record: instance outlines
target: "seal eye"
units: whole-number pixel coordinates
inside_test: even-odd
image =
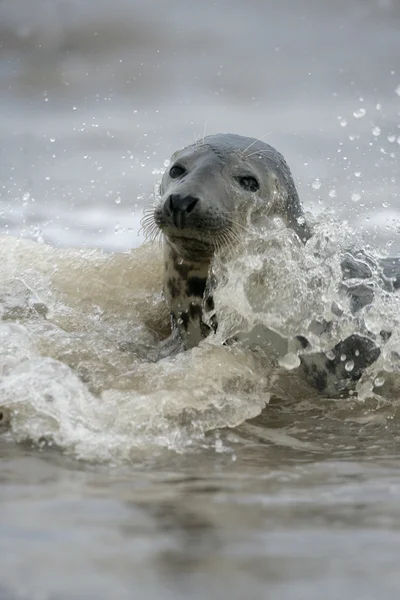
[[[256,192],[259,188],[259,184],[257,180],[253,177],[251,176],[243,176],[237,178],[239,183],[241,187],[247,191],[252,192]]]
[[[172,166],[169,172],[169,176],[173,179],[177,178],[183,175],[186,171],[186,169],[179,165],[176,165]]]

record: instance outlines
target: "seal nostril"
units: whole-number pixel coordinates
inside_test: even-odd
[[[182,196],[178,194],[171,194],[168,198],[166,202],[166,208],[170,213],[172,215],[180,213],[181,214],[188,214],[192,212],[200,199],[192,196]]]
[[[186,211],[187,213],[191,213],[195,207],[198,202],[198,200],[197,198],[193,198],[188,204],[186,207]]]
[[[176,195],[170,195],[167,202],[169,211],[172,213],[173,213],[176,208]],[[179,199],[179,196],[178,197]]]

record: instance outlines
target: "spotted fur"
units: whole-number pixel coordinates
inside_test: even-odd
[[[188,348],[198,345],[210,332],[210,328],[203,320],[203,311],[206,303],[208,307],[214,304],[211,298],[203,299],[207,281],[209,264],[187,260],[179,256],[167,241],[165,245],[166,268],[164,275],[164,295],[170,308],[173,326],[177,327]]]

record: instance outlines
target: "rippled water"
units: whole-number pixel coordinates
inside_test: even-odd
[[[244,344],[221,346],[223,338],[262,323],[289,337],[326,312],[337,297],[339,250],[351,242],[385,254],[400,253],[398,184],[400,131],[399,6],[392,0],[250,2],[115,2],[80,0],[4,0],[0,4],[0,317],[0,436],[0,599],[174,598],[389,598],[399,598],[400,491],[398,387],[398,295],[377,294],[375,308],[362,314],[372,332],[386,326],[394,332],[379,361],[360,384],[358,397],[342,400],[321,399],[295,370],[284,369],[263,349],[251,350]],[[316,234],[307,248],[299,247],[282,230],[247,245],[245,254],[214,268],[229,281],[216,290],[216,306],[222,316],[218,335],[185,353],[156,362],[159,345],[168,334],[169,320],[161,295],[162,264],[159,246],[143,244],[139,220],[171,152],[202,136],[221,130],[264,138],[284,153],[292,169],[304,206],[316,216]],[[349,316],[335,328],[336,341],[360,326]],[[268,295],[258,295],[251,283],[254,271],[269,283]],[[341,227],[344,219],[358,232]]]

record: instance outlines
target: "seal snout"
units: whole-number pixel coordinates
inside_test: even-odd
[[[177,194],[171,194],[167,199],[164,205],[164,210],[168,217],[172,217],[172,221],[175,227],[183,229],[189,216],[194,210],[199,203],[199,198],[190,195],[184,196]]]

